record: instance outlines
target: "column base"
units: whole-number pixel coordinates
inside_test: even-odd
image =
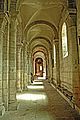
[[[29,85],[32,83],[29,81],[28,84]]]
[[[29,89],[26,87],[22,89],[24,90],[22,91],[27,91]]]
[[[5,107],[1,105],[0,106],[0,116],[3,116],[5,112]]]
[[[19,88],[18,87],[17,92],[21,92],[23,91]]]
[[[53,83],[53,78],[51,78],[51,83]]]
[[[57,89],[61,87],[60,84],[56,84]]]
[[[14,111],[18,109],[19,107],[19,103],[16,101],[17,102],[9,103],[8,108],[9,111]]]

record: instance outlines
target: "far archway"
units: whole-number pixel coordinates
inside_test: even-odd
[[[38,77],[43,77],[43,62],[42,58],[36,58],[35,63],[35,75]]]
[[[34,56],[33,61],[33,71],[34,79],[46,79],[47,70],[46,66],[47,68],[46,63],[47,62],[44,55],[43,57],[44,54],[41,52],[37,52]],[[40,54],[42,55],[39,55]]]

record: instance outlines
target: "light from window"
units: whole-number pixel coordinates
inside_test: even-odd
[[[56,62],[56,49],[54,44],[54,65]]]
[[[62,46],[63,58],[64,58],[68,56],[68,52],[67,39],[67,30],[65,22],[62,27]]]
[[[42,66],[40,66],[40,70],[42,70]]]

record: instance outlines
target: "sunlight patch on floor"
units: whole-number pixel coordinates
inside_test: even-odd
[[[27,86],[28,89],[44,89],[44,86]]]
[[[38,77],[38,81],[40,79],[46,79],[46,77]]]
[[[40,85],[44,83],[42,82],[33,82],[33,84],[38,85]]]
[[[42,94],[44,95],[38,94],[20,94],[22,95],[18,95],[16,96],[18,100],[34,100],[32,101],[37,100],[46,99],[46,95]]]

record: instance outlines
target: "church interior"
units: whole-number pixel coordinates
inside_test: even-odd
[[[80,120],[80,0],[0,0],[0,120]]]

